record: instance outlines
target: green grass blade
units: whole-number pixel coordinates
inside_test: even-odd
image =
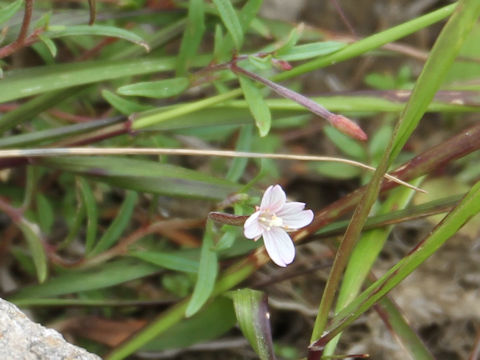
[[[102,252],[108,249],[116,243],[119,239],[122,234],[129,224],[136,204],[138,199],[137,193],[132,191],[128,191],[126,195],[123,203],[119,210],[117,215],[91,252],[87,256],[92,256],[97,255]]]
[[[185,316],[190,317],[197,313],[207,301],[210,297],[213,291],[218,271],[218,261],[216,252],[214,251],[213,230],[213,223],[209,220],[207,223],[202,245],[200,256],[200,261],[197,279],[191,298],[186,309]]]
[[[404,23],[362,39],[332,54],[313,60],[282,73],[274,77],[274,81],[279,81],[294,77],[314,70],[328,66],[332,64],[356,57],[367,52],[378,48],[384,45],[397,40],[408,35],[437,22],[449,16],[454,10],[457,4],[452,4]]]
[[[169,79],[149,82],[143,82],[135,83],[123,86],[117,89],[118,94],[126,96],[138,96],[154,98],[163,98],[175,96],[187,89],[190,83],[187,77],[178,77]]]
[[[188,258],[177,253],[160,252],[151,250],[146,251],[134,251],[129,253],[129,255],[142,260],[143,261],[159,266],[159,267],[171,270],[196,274],[199,270],[199,265],[198,261],[192,260]]]
[[[410,274],[432,255],[449,239],[456,234],[461,227],[471,218],[480,212],[480,182],[473,186],[457,207],[450,212],[435,228],[429,236],[425,239],[411,252],[393,267],[383,276],[362,293],[352,302],[334,317],[326,333],[318,344],[326,343],[337,334],[372,306]]]
[[[239,79],[242,91],[243,91],[245,99],[254,118],[261,137],[265,136],[268,134],[271,127],[271,115],[270,110],[267,105],[260,90],[253,81],[243,76],[240,76]]]
[[[17,13],[22,6],[24,2],[23,0],[17,0],[5,6],[0,9],[0,25],[6,22],[7,21]]]
[[[89,122],[70,125],[44,130],[35,131],[19,135],[14,135],[0,139],[0,148],[19,148],[53,141],[59,139],[63,139],[77,135],[95,131],[116,124],[125,120],[124,118],[116,117],[117,118],[102,119]]]
[[[73,36],[80,36],[84,35],[93,36],[103,36],[117,38],[131,42],[143,47],[148,52],[150,49],[147,43],[138,35],[130,31],[113,26],[93,24],[95,25],[72,25],[68,26],[56,25],[49,26],[48,31],[41,34],[49,39]]]
[[[243,175],[248,162],[248,158],[236,158],[232,160],[231,168],[230,167],[226,176],[226,179],[235,182],[237,182]],[[252,130],[253,130],[251,125],[245,125],[247,126],[242,126],[239,133],[236,147],[236,151],[243,151],[247,152],[251,150],[252,136]]]
[[[51,297],[68,294],[74,294],[79,292],[105,288],[121,284],[129,281],[147,276],[159,271],[157,266],[143,262],[122,259],[120,260],[107,263],[103,263],[97,268],[92,268],[87,270],[73,271],[58,275],[58,276],[51,278],[43,284],[24,287],[8,300],[12,301],[33,298]]]
[[[205,21],[204,0],[190,0],[186,27],[183,35],[177,60],[176,72],[177,76],[182,76],[186,74],[192,60],[197,52],[202,40],[205,29]]]
[[[47,259],[44,247],[43,246],[40,232],[40,228],[35,224],[30,222],[25,219],[22,219],[17,223],[25,238],[28,244],[34,263],[37,276],[39,282],[42,283],[46,280],[47,276]]]
[[[335,311],[337,313],[357,296],[366,278],[384,245],[393,227],[390,226],[385,228],[372,230],[364,233],[357,243],[352,253],[344,275],[338,296]],[[395,189],[390,193],[388,198],[382,205],[377,214],[382,215],[391,213],[393,210],[406,208],[414,194],[413,190],[404,187]],[[325,351],[325,355],[332,355],[340,337],[338,336],[327,345]],[[422,179],[417,179],[412,185],[419,186]]]
[[[394,132],[394,137],[388,146],[382,159],[361,201],[357,207],[340,246],[327,282],[326,288],[319,307],[319,311],[312,334],[311,340],[317,344],[316,339],[319,339],[325,328],[336,290],[355,243],[359,237],[371,207],[376,200],[381,184],[381,180],[389,165],[394,158],[391,153],[394,144],[398,144],[397,135],[403,136],[407,133],[398,133],[399,129],[407,128],[413,131],[414,127],[409,126],[420,119],[426,109],[426,105],[415,107],[417,97],[432,99],[440,83],[436,82],[437,88],[422,84],[429,79],[430,75],[425,76],[421,75],[415,85],[422,91],[414,91],[407,104],[405,112],[401,116]],[[457,27],[461,27],[456,19],[460,14],[473,12],[480,13],[480,3],[473,0],[467,0],[460,3],[459,11],[454,14],[445,27],[452,23]],[[437,69],[444,71],[452,64],[453,60],[450,56],[446,56],[436,52],[431,55],[439,58],[434,61],[426,61],[433,66],[426,66],[422,72],[431,72]],[[448,50],[445,46],[452,42],[453,38],[442,32],[436,42],[435,46]],[[467,35],[467,31],[461,31],[462,37],[455,40],[461,43]],[[452,52],[458,51],[454,45]],[[466,18],[470,20],[471,14]],[[454,27],[453,32],[457,33]]]
[[[435,359],[431,353],[415,331],[413,331],[407,320],[403,315],[394,302],[386,296],[377,303],[375,309],[387,326],[399,341],[403,347],[409,354],[412,359],[419,360],[433,360]]]
[[[236,315],[239,325],[244,335],[261,360],[270,360],[275,359],[272,337],[269,319],[269,313],[266,295],[260,291],[248,289],[242,289],[232,292],[232,296]]]
[[[66,99],[74,95],[78,95],[85,88],[81,87],[78,87],[56,92],[50,92],[38,96],[26,102],[19,107],[7,113],[3,114],[0,120],[0,132],[10,129],[23,122],[32,119],[42,112],[52,107],[61,103]],[[0,142],[10,141],[8,139],[1,139]],[[0,90],[2,87],[2,83],[0,83]],[[31,134],[31,136],[36,136],[35,134]],[[10,145],[4,145],[7,147]]]
[[[159,59],[146,58],[134,59],[119,61],[97,61],[67,64],[62,64],[42,66],[26,69],[19,71],[12,71],[6,72],[4,78],[0,83],[0,102],[9,101],[50,91],[70,88],[74,86],[89,84],[131,76],[154,73],[159,72],[170,71],[175,68],[175,58],[169,57],[163,57]],[[195,57],[195,65],[206,65],[208,62],[208,57],[204,56]]]
[[[242,46],[244,36],[242,27],[240,21],[234,8],[230,0],[212,0],[218,11],[224,25],[227,29],[232,37],[236,49],[240,50]]]
[[[240,187],[232,182],[207,175],[200,172],[168,164],[161,164],[154,161],[134,159],[119,157],[107,157],[98,156],[89,158],[83,157],[60,157],[40,160],[38,164],[90,177],[92,179],[123,188],[144,192],[149,192],[163,195],[200,198],[216,200],[222,200],[233,192],[237,191]]]
[[[184,348],[200,342],[205,342],[220,337],[234,326],[236,322],[232,301],[225,297],[219,297],[210,304],[203,310],[193,316],[170,328],[168,332],[161,335],[141,348],[144,351],[160,351],[168,349],[175,349]]]
[[[135,101],[129,99],[125,99],[108,90],[104,89],[106,90],[102,90],[102,97],[114,108],[121,113],[125,115],[130,115],[134,113],[139,112],[145,111],[153,109],[153,106],[146,104],[141,104]]]
[[[84,205],[87,219],[87,224],[85,244],[85,251],[87,254],[91,252],[94,246],[97,234],[98,224],[98,210],[93,192],[87,181],[83,178],[79,177],[78,179],[78,183],[80,191],[81,200]]]
[[[406,106],[401,116],[409,121],[403,121],[398,129],[390,158],[390,163],[395,159],[418,124],[432,99],[445,78],[455,59],[459,53],[463,44],[474,25],[477,21],[480,14],[480,2],[476,0],[460,1],[458,7],[442,30],[432,49],[422,72],[417,82],[409,101]]]

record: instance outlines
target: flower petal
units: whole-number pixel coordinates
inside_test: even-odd
[[[286,215],[279,215],[283,221],[283,226],[293,230],[299,229],[310,224],[312,222],[314,215],[312,210],[305,210],[295,213],[290,213]]]
[[[268,254],[274,263],[280,266],[285,267],[293,261],[295,257],[295,248],[292,240],[288,234],[282,229],[278,228],[273,228],[268,231],[264,231],[263,234],[264,243]]]
[[[293,214],[300,213],[305,207],[305,203],[299,202],[286,202],[282,208],[278,211],[277,211],[276,215],[280,217],[288,216],[289,214]]]
[[[286,201],[286,197],[285,193],[280,185],[276,185],[268,187],[264,194],[262,198],[260,209],[263,210],[268,210],[274,213],[279,210],[283,207]]]
[[[258,237],[262,235],[263,231],[263,229],[259,223],[258,218],[260,214],[258,211],[254,213],[245,221],[244,226],[244,235],[246,238],[253,239]]]

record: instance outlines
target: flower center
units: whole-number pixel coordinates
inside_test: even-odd
[[[261,224],[266,227],[267,230],[269,230],[273,227],[282,227],[283,225],[283,219],[268,211],[263,211],[265,212],[262,212],[258,219]]]

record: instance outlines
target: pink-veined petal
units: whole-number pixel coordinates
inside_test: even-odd
[[[262,198],[260,209],[263,210],[268,210],[274,213],[279,210],[283,207],[286,201],[286,196],[283,190],[280,185],[276,185],[268,187],[264,194]]]
[[[258,218],[260,214],[258,211],[254,213],[245,221],[244,226],[244,236],[247,238],[252,239],[257,238],[262,235],[263,229],[259,223]]]
[[[300,213],[305,207],[305,203],[299,202],[286,202],[282,208],[278,211],[276,213],[277,216],[282,217],[292,214]]]
[[[295,248],[292,240],[288,234],[283,230],[279,228],[273,228],[268,231],[264,231],[263,236],[265,246],[268,254],[274,263],[282,267],[285,267],[293,261],[295,257]]]
[[[314,215],[312,210],[304,210],[297,213],[293,213],[285,215],[280,216],[283,222],[283,226],[288,227],[286,228],[296,230],[308,225],[312,222]]]

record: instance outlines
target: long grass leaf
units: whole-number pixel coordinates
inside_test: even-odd
[[[202,245],[200,256],[200,261],[197,279],[192,295],[185,312],[186,317],[190,317],[199,311],[209,298],[213,291],[218,271],[218,261],[216,252],[214,251],[213,230],[213,223],[209,220],[207,223]]]
[[[214,3],[219,13],[221,18],[224,25],[227,29],[232,37],[236,49],[239,51],[242,45],[244,36],[242,27],[240,21],[234,8],[230,0],[213,0],[213,4]]]
[[[128,191],[115,219],[110,225],[98,242],[94,247],[90,253],[88,253],[88,256],[93,256],[98,254],[108,249],[116,243],[130,222],[133,211],[137,201],[138,197],[137,193],[132,191]]]

